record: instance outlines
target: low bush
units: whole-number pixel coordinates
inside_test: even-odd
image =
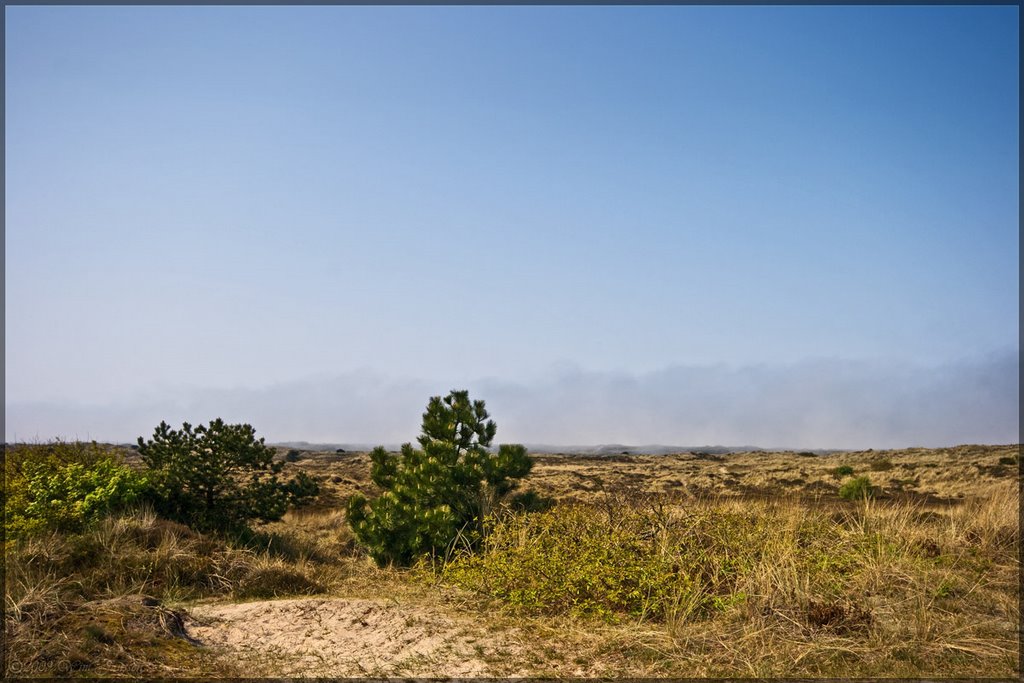
[[[882,458],[871,461],[869,467],[871,471],[879,472],[891,470],[894,466],[891,460],[887,458]]]
[[[108,514],[126,509],[144,496],[148,486],[145,475],[117,462],[111,454],[94,442],[89,444],[79,442],[67,443],[59,441],[43,445],[25,445],[5,450],[5,495],[4,503],[6,538],[15,539],[47,531],[72,533],[82,531]]]
[[[665,613],[668,604],[673,567],[669,559],[652,552],[634,528],[636,519],[626,520],[618,529],[609,529],[606,518],[597,510],[585,507],[571,507],[540,514],[508,516],[494,524],[478,554],[461,554],[445,566],[444,576],[455,583],[493,595],[516,607],[547,614],[595,615],[611,620],[618,614]]]
[[[834,479],[840,479],[844,477],[854,475],[854,469],[849,465],[842,465],[833,469],[831,473]]]
[[[548,512],[508,514],[493,520],[482,546],[475,552],[460,552],[440,569],[444,580],[499,598],[512,607],[533,613],[596,617],[611,622],[624,618],[666,621],[688,615],[699,617],[744,603],[747,597],[738,584],[760,561],[761,545],[757,540],[764,532],[759,520],[732,511],[711,509],[680,519],[655,508],[616,504],[613,509],[580,505],[554,507]]]
[[[859,500],[874,496],[874,488],[868,476],[860,476],[849,480],[840,487],[838,492],[840,497],[850,500]]]

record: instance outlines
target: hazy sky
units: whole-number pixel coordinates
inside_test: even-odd
[[[412,440],[428,396],[466,385],[488,402],[499,425],[498,440],[592,443],[607,441],[857,447],[1017,441],[1019,402],[1019,40],[1018,7],[6,7],[5,435],[7,439],[69,436],[130,440],[162,419],[201,422],[220,415],[250,422],[269,439]]]

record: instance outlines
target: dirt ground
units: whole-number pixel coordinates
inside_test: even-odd
[[[497,656],[506,662],[517,645],[499,634],[484,634],[469,621],[455,619],[415,606],[389,601],[329,598],[303,598],[226,604],[212,604],[193,607],[185,621],[188,635],[200,643],[228,655],[243,669],[255,675],[270,675],[282,677],[477,677],[499,674],[486,660]]]

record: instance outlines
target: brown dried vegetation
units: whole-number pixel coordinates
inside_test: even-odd
[[[503,543],[489,545],[475,561],[455,553],[413,570],[377,569],[354,543],[342,510],[352,492],[372,492],[367,454],[304,451],[285,465],[321,478],[325,492],[315,508],[290,513],[243,543],[202,535],[144,512],[110,519],[81,536],[42,536],[6,546],[7,661],[9,674],[166,677],[235,676],[257,670],[264,675],[403,675],[779,677],[1019,677],[1019,447],[958,447],[824,455],[756,452],[710,457],[697,455],[539,456],[528,485],[559,502],[551,512],[494,521]],[[275,614],[270,606],[281,597],[281,631],[295,637],[273,639],[282,650],[262,651],[257,641],[242,659],[228,630],[197,643],[190,636],[213,629],[251,629],[251,622],[231,614]],[[543,514],[569,519],[592,535],[592,553],[563,552],[560,567],[543,564],[557,555],[527,552],[545,526]],[[302,618],[329,625],[351,612],[374,617],[344,621],[350,654],[364,628],[366,644],[381,643],[381,658],[335,656],[323,650],[331,639]],[[840,464],[871,477],[875,498],[848,502],[838,497]],[[573,582],[534,580],[538,575],[510,571],[526,560],[548,574],[569,576]],[[624,542],[642,560],[631,565],[614,552]],[[636,585],[660,589],[656,610],[652,593],[628,597]],[[665,570],[636,584],[631,571]],[[602,527],[618,546],[599,547]],[[569,538],[554,538],[551,548],[566,552]],[[285,650],[290,669],[274,669]],[[503,578],[480,567],[510,570]],[[516,587],[549,593],[513,593]]]

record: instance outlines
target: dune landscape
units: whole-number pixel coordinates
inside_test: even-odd
[[[355,493],[373,494],[368,453],[276,448],[285,473],[303,471],[323,484],[316,502],[262,527],[246,543],[221,541],[142,511],[107,520],[84,538],[49,536],[8,548],[6,634],[9,672],[88,675],[329,677],[624,676],[808,677],[867,676],[1015,678],[1019,671],[1019,446],[968,446],[836,453],[768,452],[581,455],[540,454],[524,483],[554,504],[548,511],[511,514],[491,530],[501,539],[471,555],[453,552],[409,568],[377,567],[355,541],[345,519],[344,504]],[[590,585],[592,581],[627,582],[662,566],[659,557],[677,565],[646,587],[671,587],[663,597],[631,599]],[[855,474],[870,478],[871,496],[845,499],[839,491]],[[647,563],[623,571],[610,565],[624,548]],[[555,539],[543,557],[525,551],[538,533]],[[138,467],[138,454],[130,448],[107,447],[126,463]],[[682,591],[685,564],[700,590]],[[566,582],[537,579],[553,569],[571,578]]]
[[[1022,680],[1020,344],[1020,6],[1012,4],[264,4],[21,4],[4,6],[4,622],[0,678],[277,679],[878,679]]]

